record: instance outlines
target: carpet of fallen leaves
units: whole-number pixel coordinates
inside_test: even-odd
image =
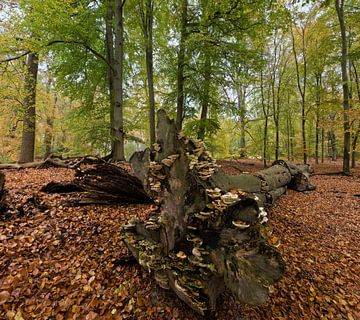
[[[39,192],[40,187],[50,181],[70,181],[75,173],[69,169],[48,169],[4,170],[6,178],[7,199],[15,206],[19,206],[35,194],[42,205],[17,216],[0,222],[0,319],[87,319],[202,319],[176,298],[173,293],[160,289],[151,278],[148,273],[137,265],[119,266],[116,259],[130,255],[120,238],[120,226],[126,221],[136,217],[142,219],[152,210],[150,205],[89,206],[76,208],[62,205],[70,195],[49,195]],[[341,163],[326,163],[315,167],[316,172],[321,174],[311,177],[317,191],[300,193],[289,191],[277,203],[269,213],[274,232],[281,240],[280,250],[286,262],[287,269],[282,280],[277,283],[268,303],[257,307],[240,305],[227,291],[220,299],[216,319],[360,319],[360,198],[353,195],[360,193],[360,170],[350,177],[333,174],[341,170]],[[261,163],[248,161],[220,161],[228,173],[237,174],[243,171],[249,172],[261,169]]]

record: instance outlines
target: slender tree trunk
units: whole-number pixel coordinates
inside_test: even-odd
[[[354,135],[352,143],[352,152],[351,167],[354,168],[355,168],[356,164],[356,149],[360,132],[360,120],[358,123],[358,127]],[[359,103],[360,101],[360,87],[359,78],[358,74],[357,69],[354,62],[352,60],[352,65],[354,72],[354,77],[356,88],[358,99]]]
[[[301,85],[300,70],[298,56],[295,45],[295,38],[293,32],[291,32],[292,38],[292,42],[293,52],[295,60],[296,71],[297,83],[299,91],[301,98],[301,122],[302,136],[303,158],[304,164],[308,163],[307,162],[307,158],[306,135],[306,94],[307,68],[307,64],[305,48],[305,28],[302,28],[302,43],[303,65],[303,80]]]
[[[346,175],[350,175],[350,125],[349,116],[348,112],[350,108],[349,99],[349,87],[348,83],[347,62],[348,55],[347,50],[347,40],[345,23],[344,14],[344,0],[335,0],[335,6],[340,26],[342,44],[341,57],[342,82],[343,90],[343,107],[344,111],[343,116],[344,140],[343,166],[343,173]]]
[[[200,139],[204,140],[206,128],[206,121],[208,112],[209,102],[210,87],[211,77],[211,60],[209,55],[208,52],[205,52],[205,67],[204,74],[203,91],[203,95],[201,101],[201,109],[200,124],[198,134],[198,139]]]
[[[240,158],[245,158],[246,156],[245,148],[246,148],[245,132],[246,120],[246,107],[245,103],[246,91],[246,87],[240,84],[237,90],[237,99],[239,116],[240,132]]]
[[[290,93],[288,93],[287,100],[287,107],[288,111],[286,117],[286,123],[287,141],[287,158],[289,162],[291,159],[291,131],[290,120],[291,116],[290,109]]]
[[[146,0],[145,7],[145,13],[143,7],[143,0],[140,0],[139,5],[140,12],[142,23],[142,28],[144,37],[145,47],[145,55],[147,76],[149,108],[149,124],[150,140],[150,144],[151,148],[152,148],[156,138],[155,135],[155,96],[154,91],[153,68],[153,0]]]
[[[58,97],[55,93],[54,102],[50,105],[47,107],[51,110],[48,111],[52,113],[50,115],[48,114],[46,118],[46,126],[44,140],[45,149],[45,153],[44,157],[45,159],[50,156],[50,155],[53,151],[52,145],[53,143],[54,119],[54,113],[57,103]]]
[[[321,95],[321,72],[320,74],[316,74],[316,122],[315,142],[315,161],[317,165],[319,162],[319,146],[320,126],[320,115]]]
[[[52,152],[53,130],[53,126],[54,112],[57,102],[57,95],[55,95],[54,100],[53,102],[51,98],[50,99],[51,89],[52,79],[49,75],[48,81],[46,87],[47,99],[48,101],[46,119],[46,125],[44,137],[44,141],[45,151],[44,158],[46,159]]]
[[[357,129],[353,135],[352,146],[352,148],[351,167],[354,168],[356,167],[356,149],[359,135],[360,131],[360,122],[359,120]]]
[[[261,99],[261,103],[264,116],[265,120],[264,126],[263,137],[263,160],[264,168],[268,167],[267,166],[267,149],[268,129],[269,107],[269,91],[271,90],[268,90],[268,96],[267,103],[265,103],[264,84],[263,77],[263,73],[261,69],[260,75],[260,79]]]
[[[287,160],[290,161],[290,136],[289,119],[289,115],[287,115],[286,118],[286,144],[287,156]]]
[[[291,135],[290,144],[290,153],[291,161],[294,161],[294,144],[295,130],[292,119],[292,117],[289,117],[289,122]]]
[[[105,19],[105,41],[106,57],[108,62],[107,69],[107,75],[109,92],[110,106],[110,126],[111,148],[112,153],[115,147],[114,144],[115,140],[114,131],[114,119],[115,103],[114,80],[114,70],[111,68],[114,67],[114,51],[113,28],[112,24],[114,17],[114,4],[113,0],[108,0],[107,5],[107,9]]]
[[[329,131],[328,133],[328,137],[330,144],[329,142],[330,151],[329,153],[332,161],[336,161],[337,157],[336,137],[336,136],[334,132],[335,131]]]
[[[177,129],[181,131],[184,112],[184,95],[185,97],[184,90],[184,76],[185,54],[185,43],[187,36],[187,18],[188,4],[188,0],[181,0],[181,29],[179,49],[178,55],[177,68],[177,104],[176,119]]]
[[[24,110],[23,123],[22,140],[19,161],[21,163],[30,162],[34,162],[35,140],[35,134],[36,112],[35,103],[36,105],[36,91],[38,68],[38,55],[35,53],[30,53],[27,58],[26,65],[25,88],[26,95],[24,101]]]
[[[120,161],[125,160],[124,147],[125,134],[124,131],[123,108],[123,71],[124,51],[123,42],[124,38],[123,15],[123,7],[125,3],[125,0],[115,0],[115,25],[114,32],[115,38],[114,61],[114,108],[114,125],[113,129],[114,143],[114,148],[112,156],[112,161]]]

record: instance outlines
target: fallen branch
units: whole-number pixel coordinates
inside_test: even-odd
[[[56,167],[72,169],[76,169],[83,165],[91,165],[101,163],[107,163],[102,159],[95,156],[88,156],[90,155],[80,157],[76,156],[72,157],[64,157],[56,155],[51,155],[43,161],[39,161],[24,163],[4,163],[0,164],[0,169],[21,169],[30,168],[45,169],[51,167]]]

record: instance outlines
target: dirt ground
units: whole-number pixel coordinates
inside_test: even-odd
[[[50,181],[70,181],[74,173],[71,169],[44,169],[5,170],[8,202],[18,208],[22,206],[26,209],[15,216],[8,215],[0,217],[0,319],[87,319],[201,319],[170,292],[160,289],[146,272],[137,265],[121,266],[117,264],[118,259],[129,254],[120,237],[120,226],[130,218],[144,218],[150,210],[150,205],[90,206],[76,208],[62,205],[69,195],[50,195],[39,192],[40,187]],[[316,174],[310,179],[317,187],[316,191],[300,193],[289,190],[270,211],[269,215],[274,232],[281,240],[280,251],[285,260],[287,268],[284,276],[276,285],[267,305],[257,306],[241,305],[227,292],[220,298],[218,311],[214,318],[219,320],[226,319],[360,319],[360,170],[356,169],[353,176],[347,177],[337,174],[341,169],[341,162],[327,162],[323,164],[314,165]],[[263,167],[260,161],[247,161],[224,160],[219,162],[229,174],[258,171]],[[30,198],[40,204],[37,208],[28,204]]]

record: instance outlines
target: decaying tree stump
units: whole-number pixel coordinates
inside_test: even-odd
[[[158,114],[158,141],[154,146],[155,154],[151,155],[149,150],[134,154],[131,159],[135,175],[143,182],[144,188],[158,205],[158,209],[145,221],[131,221],[124,226],[123,233],[124,241],[141,266],[152,272],[157,282],[162,288],[171,289],[186,303],[200,314],[204,315],[207,311],[215,309],[217,299],[227,286],[242,303],[259,304],[266,300],[273,283],[283,275],[284,263],[276,247],[280,244],[266,225],[268,219],[266,209],[289,187],[299,191],[310,190],[314,188],[309,182],[310,166],[300,168],[285,161],[279,161],[273,166],[254,175],[246,174],[235,176],[226,175],[207,152],[202,141],[195,139],[190,139],[181,132],[177,132],[175,122],[169,119],[164,111],[160,110]]]

